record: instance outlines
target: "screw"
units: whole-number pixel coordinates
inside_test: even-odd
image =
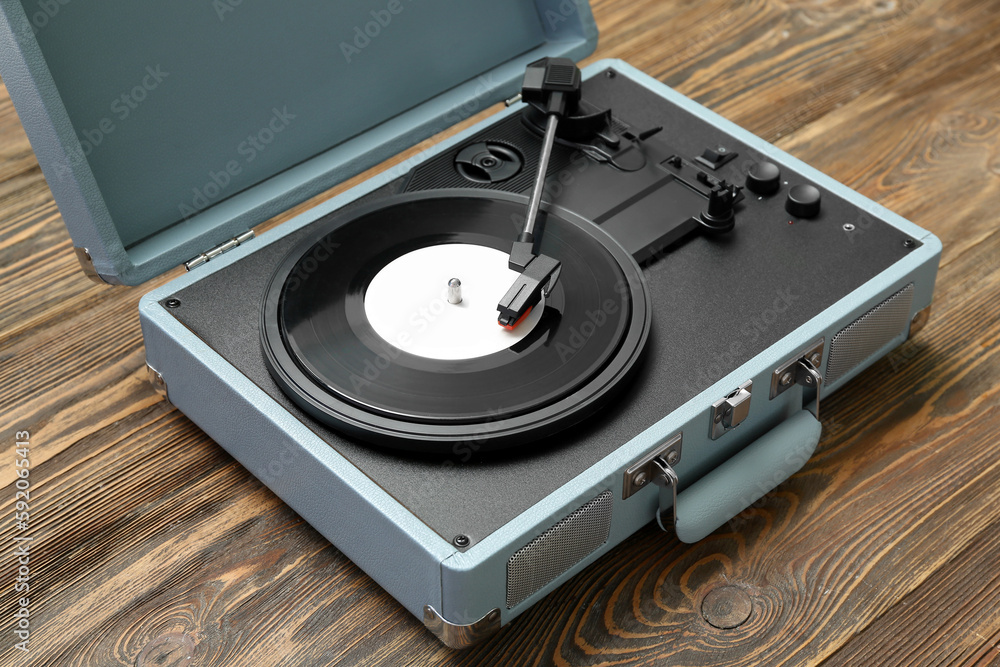
[[[717,146],[716,150],[719,154],[723,154],[727,153],[727,149],[725,147],[721,146]]]
[[[809,359],[809,361],[813,366],[818,367],[821,363],[822,359],[821,354],[817,352],[812,354]]]
[[[915,245],[915,241],[912,239],[907,238],[903,242],[903,246],[906,248],[913,248]]]
[[[174,298],[170,298],[165,301],[165,307],[173,309],[178,308],[181,304],[180,300]]]
[[[453,542],[454,545],[460,548],[464,548],[468,546],[471,542],[470,538],[465,535],[461,534],[454,537]]]
[[[786,372],[780,377],[780,382],[781,386],[787,387],[791,384],[793,380],[793,376],[790,372]]]
[[[638,487],[644,486],[648,481],[647,475],[644,471],[640,471],[634,476],[633,480],[633,484]]]
[[[848,232],[854,231],[855,227],[856,226],[851,223],[846,223],[843,225],[843,229]]]
[[[680,455],[676,450],[670,450],[667,455],[667,463],[671,465],[675,465],[679,461]]]
[[[614,78],[617,74],[615,70],[610,69],[606,71],[606,77],[609,78]]]

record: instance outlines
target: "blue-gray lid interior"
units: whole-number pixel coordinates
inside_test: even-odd
[[[329,1],[313,0],[276,4],[222,0],[200,3],[136,3],[123,0],[77,3],[0,0],[0,70],[75,245],[88,248],[96,270],[108,283],[138,284],[163,272],[485,108],[518,90],[525,64],[543,56],[584,57],[594,50],[598,34],[586,0],[445,0],[423,3],[412,0]]]

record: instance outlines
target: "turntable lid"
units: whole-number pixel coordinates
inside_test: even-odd
[[[204,3],[136,3],[120,0],[97,3],[39,3],[34,0],[0,0],[0,70],[76,247],[87,249],[95,270],[106,282],[138,285],[510,95],[517,91],[526,64],[543,56],[583,57],[593,51],[598,34],[586,0],[444,0],[433,3],[393,0],[354,2],[247,3],[240,0],[215,0]]]

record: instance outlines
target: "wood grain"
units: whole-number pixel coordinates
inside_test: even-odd
[[[1000,460],[1000,240],[996,211],[1000,198],[1000,17],[992,3],[967,0],[870,0],[858,3],[800,0],[596,1],[592,4],[603,36],[596,58],[620,57],[936,233],[945,245],[931,321],[921,333],[824,403],[824,438],[811,462],[732,529],[721,529],[698,545],[683,545],[650,525],[527,612],[495,638],[462,654],[445,649],[409,614],[184,417],[158,398],[145,381],[137,308],[139,295],[178,274],[173,272],[137,289],[99,287],[83,278],[57,210],[4,89],[0,91],[0,433],[0,515],[13,515],[15,431],[32,431],[32,653],[25,657],[11,647],[16,563],[6,550],[0,564],[0,664],[7,665],[822,665],[1000,665]],[[439,136],[261,226],[266,229],[431,146]],[[750,618],[727,630],[705,620],[729,613],[716,605],[724,594],[751,600]],[[10,546],[15,529],[9,520],[0,523],[0,541]],[[488,114],[490,109],[441,135],[446,136]]]

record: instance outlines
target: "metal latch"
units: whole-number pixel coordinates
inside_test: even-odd
[[[657,474],[654,478],[654,483],[662,488],[670,486],[672,493],[672,526],[677,527],[677,519],[678,489],[679,479],[675,471],[667,462],[660,459],[655,459],[654,464],[657,468]],[[661,517],[662,505],[662,491],[661,493],[661,505],[656,512],[656,519],[659,526],[664,532],[670,532],[664,525]]]
[[[683,434],[678,433],[657,450],[625,471],[625,485],[622,494],[622,498],[627,498],[651,481],[661,489],[669,486],[673,494],[674,525],[677,526],[677,490],[678,480],[677,473],[673,468],[681,461],[681,444]],[[660,518],[660,508],[656,509],[656,521],[664,531],[663,522]],[[663,492],[660,491],[660,507],[663,507]]]
[[[190,271],[224,253],[254,238],[255,234],[251,229],[218,245],[200,254],[184,263],[186,270]]]
[[[725,397],[712,404],[710,430],[709,436],[713,441],[723,434],[741,424],[745,419],[749,412],[752,388],[752,381],[747,381]]]
[[[682,433],[677,433],[655,451],[634,464],[625,471],[623,486],[623,499],[626,499],[641,489],[646,487],[650,481],[656,483],[664,468],[670,469],[679,463],[681,457]]]
[[[824,380],[818,369],[821,367],[825,340],[821,338],[819,341],[780,366],[772,373],[770,393],[770,398],[774,399],[792,386],[799,385],[805,388],[815,388],[816,392],[814,403],[813,413],[818,421],[820,417],[819,409],[821,389]]]
[[[672,437],[654,452],[626,470],[623,488],[623,499],[627,498],[646,486],[652,481],[656,485],[662,488],[669,485],[672,489],[673,499],[673,517],[675,526],[677,518],[676,514],[678,477],[674,469],[681,459],[682,432]],[[657,509],[656,517],[661,529],[665,530],[660,517],[660,509]],[[662,505],[662,490],[661,492],[661,507]]]

